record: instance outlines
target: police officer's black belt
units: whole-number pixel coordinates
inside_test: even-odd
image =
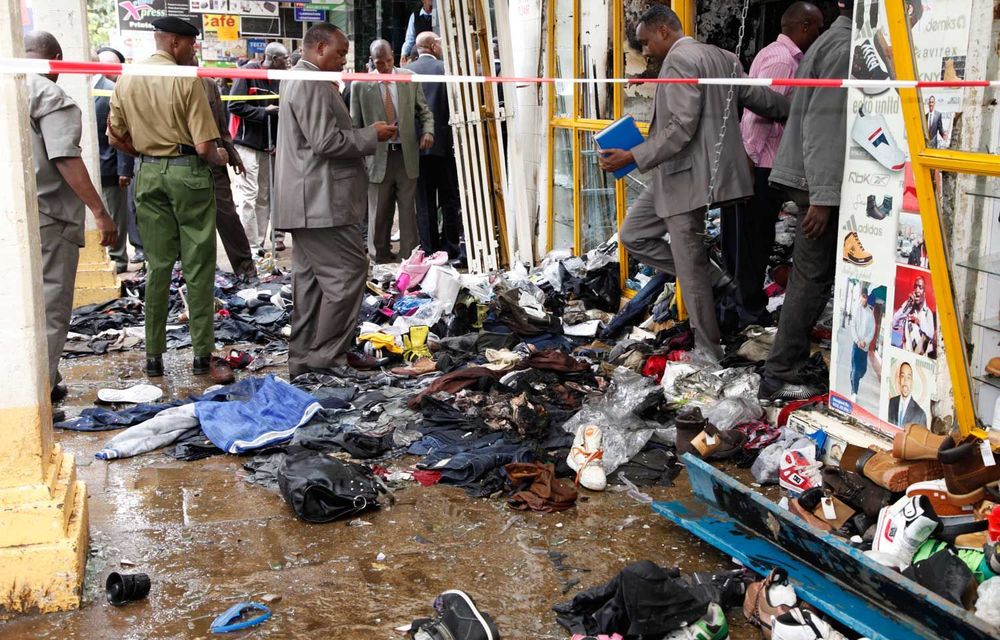
[[[160,163],[166,159],[167,165],[178,165],[189,166],[196,162],[197,156],[158,157],[143,155],[142,158],[142,162],[147,163]]]

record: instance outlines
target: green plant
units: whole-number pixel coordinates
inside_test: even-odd
[[[88,12],[88,26],[91,48],[95,50],[103,46],[108,46],[110,42],[109,32],[117,27],[117,3],[113,0],[87,0]]]

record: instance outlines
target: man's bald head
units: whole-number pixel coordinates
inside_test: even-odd
[[[371,61],[378,73],[387,74],[393,73],[394,63],[395,65],[394,54],[391,45],[387,40],[379,39],[372,42],[370,46],[370,55]]]
[[[278,70],[282,70],[288,68],[288,51],[286,47],[280,43],[272,42],[266,46],[264,54],[265,59],[263,65],[266,68],[270,68]]]
[[[43,31],[36,31],[26,35],[24,41],[26,57],[35,59],[56,60],[62,58],[62,51],[61,46],[58,41],[51,33]]]
[[[812,2],[798,1],[789,6],[782,15],[781,20],[782,33],[793,41],[800,50],[805,52],[819,36],[824,23],[822,11]]]
[[[425,31],[417,35],[415,41],[415,46],[418,53],[423,54],[425,53],[437,56],[437,48],[440,43],[440,37],[432,31]]]

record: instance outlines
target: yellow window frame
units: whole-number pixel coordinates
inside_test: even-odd
[[[900,88],[899,92],[921,218],[931,271],[931,278],[938,304],[939,323],[952,385],[956,421],[962,436],[972,434],[985,440],[988,433],[977,425],[970,372],[950,272],[951,263],[945,241],[932,176],[934,170],[996,177],[1000,176],[1000,157],[983,153],[936,149],[927,147],[924,119],[922,115],[919,93],[916,88]],[[911,33],[903,0],[891,0],[885,3],[897,80],[914,81],[918,79],[913,53]]]
[[[547,88],[548,108],[548,193],[546,251],[552,251],[554,238],[555,138],[557,129],[570,131],[572,142],[573,182],[578,186],[580,181],[580,133],[596,133],[615,121],[583,118],[579,117],[581,84],[574,85],[570,117],[556,116],[556,88],[551,82]],[[583,78],[580,56],[580,20],[582,0],[549,0],[547,4],[547,67],[551,77],[555,72],[556,47],[555,26],[559,3],[573,3],[573,47],[572,78]],[[614,2],[612,25],[613,73],[615,78],[624,78],[624,56],[627,39],[622,37],[624,25],[624,3],[618,0]],[[694,34],[695,0],[673,0],[672,6],[679,18],[686,34]],[[579,188],[575,188],[573,196],[573,254],[579,256],[582,246],[582,217]],[[615,185],[616,220],[619,228],[627,211],[625,180],[616,180]],[[616,82],[613,87],[613,106],[614,120],[624,116],[624,85]],[[623,285],[627,277],[628,261],[624,247],[619,242],[619,261]],[[648,123],[637,123],[643,135],[648,135]]]

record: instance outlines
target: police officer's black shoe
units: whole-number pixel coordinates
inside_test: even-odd
[[[211,356],[197,356],[193,358],[192,371],[193,375],[202,375],[210,373],[211,360]]]
[[[148,378],[158,377],[164,376],[162,357],[163,356],[157,355],[155,356],[147,356],[146,360],[145,371]]]
[[[57,384],[51,389],[50,396],[50,401],[54,404],[62,401],[68,394],[68,389],[65,385]]]

